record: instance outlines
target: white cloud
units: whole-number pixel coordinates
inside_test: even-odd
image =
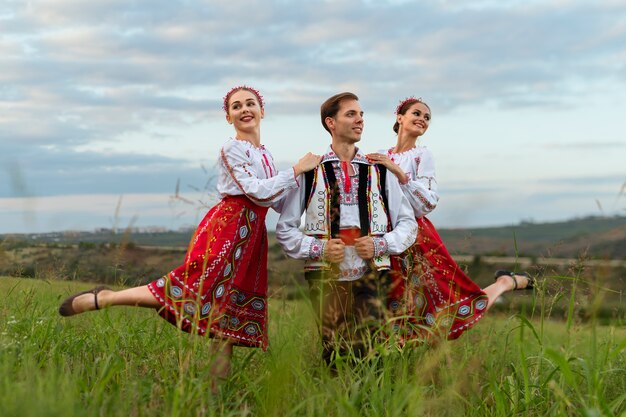
[[[222,94],[233,84],[250,83],[260,88],[269,102],[263,135],[279,160],[291,161],[310,147],[322,152],[328,139],[317,121],[318,106],[327,96],[342,90],[354,90],[360,96],[367,118],[364,149],[379,149],[394,141],[387,124],[399,98],[414,94],[424,97],[434,110],[434,124],[426,139],[436,150],[444,181],[472,176],[486,181],[496,173],[511,178],[510,159],[533,165],[530,176],[551,178],[597,171],[600,163],[604,175],[616,175],[616,154],[604,159],[593,152],[614,143],[616,151],[624,141],[617,119],[626,109],[617,92],[625,89],[626,4],[618,0],[449,1],[335,1],[255,0],[251,1],[119,0],[11,0],[0,3],[0,66],[0,163],[19,161],[28,189],[32,194],[86,192],[89,185],[100,192],[115,192],[115,182],[100,179],[96,170],[85,172],[81,186],[60,171],[60,164],[80,169],[79,152],[86,152],[94,167],[119,157],[115,175],[108,177],[133,187],[119,190],[136,193],[141,181],[130,181],[121,172],[154,170],[173,178],[200,160],[209,161],[229,133],[220,110]],[[575,160],[553,161],[560,144],[571,143],[570,156],[588,139],[593,145],[583,164]],[[10,196],[8,181],[0,185],[0,195]],[[577,126],[566,119],[590,120]],[[455,126],[437,127],[438,120]],[[145,189],[162,193],[146,183]],[[458,167],[471,167],[470,175]],[[474,144],[464,149],[463,140]]]

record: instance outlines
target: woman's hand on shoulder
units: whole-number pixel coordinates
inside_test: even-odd
[[[318,166],[321,161],[322,156],[318,155],[309,152],[303,156],[294,166],[294,171],[296,176],[297,176],[305,172],[313,169]]]
[[[366,155],[366,157],[370,163],[375,164],[380,164],[386,167],[387,169],[392,170],[393,166],[398,166],[393,162],[389,156],[384,154],[378,153],[371,153]]]
[[[379,153],[371,153],[366,155],[366,157],[370,163],[375,164],[379,164],[384,166],[392,173],[396,176],[401,184],[405,184],[408,182],[408,178],[404,172],[401,169],[388,155]]]

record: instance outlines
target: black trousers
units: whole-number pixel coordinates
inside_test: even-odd
[[[386,301],[390,285],[390,279],[388,271],[371,271],[356,281],[336,281],[333,271],[309,271],[304,274],[309,285],[310,296],[320,332],[323,350],[322,357],[329,365],[338,355],[352,359],[362,358],[373,348],[374,344],[385,339],[384,329],[387,317]]]

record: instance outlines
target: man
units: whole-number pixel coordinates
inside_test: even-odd
[[[321,122],[332,138],[331,145],[318,167],[299,180],[307,186],[293,190],[286,198],[276,231],[277,239],[289,257],[305,260],[305,276],[309,285],[311,299],[320,326],[323,346],[323,358],[330,364],[334,352],[341,354],[352,353],[358,357],[365,355],[371,345],[373,334],[379,331],[385,319],[385,304],[389,283],[390,255],[403,253],[416,239],[417,225],[408,201],[404,196],[394,175],[387,175],[384,167],[371,165],[355,145],[360,141],[363,129],[363,114],[356,95],[346,92],[331,97],[321,105]],[[303,232],[299,230],[303,212],[306,218]]]

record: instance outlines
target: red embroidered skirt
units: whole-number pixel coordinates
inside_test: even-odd
[[[488,297],[460,268],[449,254],[435,228],[426,217],[417,218],[419,230],[415,244],[402,255],[392,257],[392,282],[388,306],[394,321],[393,325],[401,339],[424,339],[432,332],[452,339],[456,339],[479,320],[487,309]]]
[[[148,288],[163,306],[159,312],[162,317],[186,332],[232,340],[237,345],[267,348],[267,234],[264,222],[267,208],[258,206],[242,195],[224,198],[208,212],[195,231],[183,264],[164,276],[148,284]]]

